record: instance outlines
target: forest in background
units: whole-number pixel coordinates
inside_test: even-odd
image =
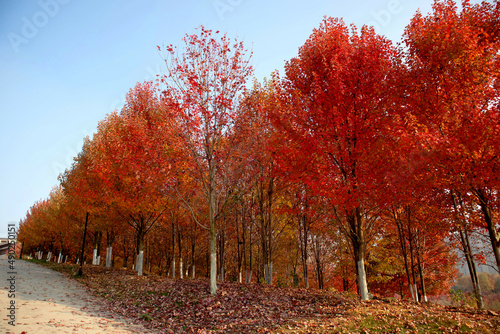
[[[500,111],[499,88],[500,2],[473,4],[436,0],[431,14],[416,13],[404,32],[403,45],[395,45],[366,25],[360,29],[333,18],[325,18],[286,66],[284,74],[272,73],[269,80],[252,81],[251,53],[238,41],[203,27],[184,38],[184,47],[158,47],[168,70],[154,82],[139,83],[129,91],[124,108],[108,115],[99,123],[96,133],[87,139],[71,168],[60,175],[60,182],[46,198],[34,203],[20,223],[18,239],[23,245],[23,253],[37,257],[58,256],[75,263],[81,258],[82,237],[87,224],[85,257],[94,264],[132,268],[140,275],[149,273],[179,278],[210,277],[210,293],[217,294],[217,281],[255,282],[275,285],[327,288],[358,293],[363,300],[376,296],[397,296],[425,301],[429,295],[446,295],[457,279],[457,248],[462,251],[470,271],[471,293],[478,307],[483,307],[477,264],[485,261],[487,254],[478,247],[478,239],[485,238],[500,270],[500,224],[496,221],[499,207]]]

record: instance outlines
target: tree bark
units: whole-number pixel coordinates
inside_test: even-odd
[[[180,279],[183,279],[184,278],[183,269],[183,265],[182,246],[182,237],[181,230],[180,226],[177,226],[177,242],[179,254],[179,275]]]
[[[323,254],[319,240],[319,236],[314,236],[313,242],[315,259],[315,263],[318,285],[318,289],[323,289],[324,287],[324,273]]]
[[[458,224],[458,229],[460,237],[460,241],[466,260],[470,274],[473,291],[476,300],[476,304],[478,309],[483,309],[484,305],[483,301],[480,287],[477,274],[476,267],[472,250],[470,243],[468,231],[468,225],[466,217],[463,211],[464,209],[462,199],[460,193],[454,194],[456,193],[452,192],[452,200]],[[457,198],[458,196],[458,204],[457,203]],[[458,206],[460,204],[460,210]]]
[[[366,248],[366,240],[364,228],[365,228],[363,220],[361,214],[360,208],[357,208],[347,215],[347,219],[349,227],[349,237],[351,240],[356,263],[357,277],[357,281],[361,298],[361,300],[370,300],[368,288],[364,261]]]
[[[308,228],[306,218],[304,214],[298,214],[299,226],[299,238],[302,264],[304,281],[305,288],[309,288],[309,280],[307,260],[308,256],[308,239],[309,237],[308,232]]]
[[[424,275],[424,268],[423,255],[425,244],[425,240],[420,240],[419,245],[420,250],[417,250],[417,262],[418,266],[421,285],[422,297],[422,301],[427,302],[426,290],[425,286]]]
[[[175,253],[176,235],[175,226],[173,222],[172,225],[172,260],[171,265],[172,263],[171,272],[172,278],[175,278],[176,276],[176,264]]]
[[[484,217],[489,234],[491,243],[497,266],[498,271],[500,272],[500,233],[496,229],[496,225],[494,219],[493,212],[488,199],[486,193],[484,189],[476,189],[474,192],[479,200],[480,207]]]
[[[138,235],[138,245],[137,250],[136,267],[137,275],[142,277],[143,273],[143,269],[144,249],[145,234],[143,230],[144,229],[140,229]]]
[[[414,293],[415,301],[419,302],[420,300],[418,292],[417,283],[415,272],[415,268],[414,247],[414,241],[413,234],[411,230],[411,228],[409,222],[407,228],[408,230],[409,246],[411,270],[411,274],[412,276]],[[408,219],[410,219],[410,215],[408,212]]]
[[[408,261],[408,248],[407,250],[405,231],[402,220],[401,215],[398,210],[393,210],[393,214],[394,220],[397,226],[401,250],[403,255],[406,274],[408,285],[412,299],[416,300],[412,285],[409,266]]]

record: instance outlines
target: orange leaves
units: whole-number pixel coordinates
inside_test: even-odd
[[[276,115],[279,123],[286,131],[286,135],[297,141],[299,151],[315,152],[320,160],[317,186],[333,185],[331,181],[336,180],[336,185],[327,190],[337,201],[341,198],[348,199],[343,204],[355,205],[360,202],[352,196],[361,196],[359,184],[370,185],[368,179],[372,174],[368,156],[378,155],[374,144],[389,120],[387,116],[387,78],[391,70],[391,59],[394,53],[389,42],[378,36],[370,29],[363,28],[359,34],[354,26],[351,32],[340,19],[327,18],[322,23],[319,29],[315,29],[308,41],[300,48],[298,57],[291,60],[286,66],[286,74],[282,87],[284,108],[294,111],[289,113]]]
[[[499,94],[493,85],[499,75],[497,55],[499,45],[495,38],[489,38],[489,31],[494,30],[495,22],[498,28],[499,16],[498,9],[487,3],[472,5],[466,2],[460,12],[453,1],[436,1],[433,7],[434,12],[425,17],[420,15],[415,17],[405,33],[405,41],[408,47],[407,61],[408,67],[407,85],[410,99],[410,107],[408,111],[417,122],[426,125],[427,132],[419,132],[420,140],[427,143],[434,159],[433,163],[439,165],[444,179],[449,170],[474,175],[474,179],[484,186],[492,171],[488,162],[491,158],[491,148],[498,148],[497,140],[492,140],[493,134],[498,132],[499,116],[497,111]],[[474,165],[468,162],[474,156]],[[455,182],[457,187],[463,181]],[[472,181],[467,177],[466,182]]]
[[[168,105],[161,103],[157,96],[156,88],[150,81],[138,85],[127,94],[126,103],[120,113],[114,112],[99,123],[97,132],[91,140],[86,141],[83,149],[72,168],[61,177],[61,182],[65,190],[65,195],[77,206],[82,206],[78,211],[83,212],[87,211],[104,218],[109,222],[115,221],[116,215],[126,217],[163,210],[165,198],[170,190],[172,179],[172,167],[176,160],[176,151],[170,149],[174,141],[170,125],[165,121]]]
[[[177,116],[179,125],[184,127],[182,131],[186,134],[192,133],[192,140],[200,141],[204,132],[212,137],[217,137],[219,133],[225,132],[230,125],[230,121],[235,112],[236,102],[240,94],[244,89],[244,84],[253,71],[249,63],[249,57],[245,57],[245,50],[241,42],[232,44],[230,40],[226,35],[218,36],[219,30],[213,36],[212,31],[200,26],[197,34],[188,35],[183,39],[186,44],[184,53],[179,56],[172,55],[165,59],[168,72],[162,80],[167,86],[166,92],[175,98],[175,102],[179,105]],[[195,128],[191,127],[194,122],[198,124]],[[172,47],[170,46],[165,49],[171,52]]]

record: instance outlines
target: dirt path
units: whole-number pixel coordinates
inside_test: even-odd
[[[0,261],[0,333],[28,334],[49,333],[152,333],[143,327],[131,324],[122,318],[116,317],[99,305],[99,298],[90,295],[82,285],[62,274],[36,264],[20,260],[15,261],[14,273],[10,270],[7,260],[2,257]],[[16,304],[15,316],[15,326],[10,325],[9,310],[12,300]],[[15,297],[11,298],[11,282],[15,288]]]

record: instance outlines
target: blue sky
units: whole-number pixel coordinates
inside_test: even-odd
[[[2,0],[0,4],[0,75],[1,127],[0,154],[2,161],[0,165],[0,237],[7,237],[7,223],[18,223],[35,201],[47,197],[52,187],[58,184],[57,175],[71,165],[72,159],[80,150],[84,137],[94,131],[98,122],[115,109],[123,105],[125,94],[136,82],[152,79],[161,70],[162,60],[155,46],[171,44],[181,46],[181,38],[201,25],[243,40],[246,46],[252,48],[256,79],[261,80],[276,69],[282,72],[285,61],[292,58],[324,16],[342,17],[346,23],[375,25],[377,31],[396,42],[400,40],[404,28],[418,9],[425,13],[430,11],[432,1],[407,0],[369,1],[365,0],[267,1],[256,0],[116,1],[40,0],[36,1]]]

